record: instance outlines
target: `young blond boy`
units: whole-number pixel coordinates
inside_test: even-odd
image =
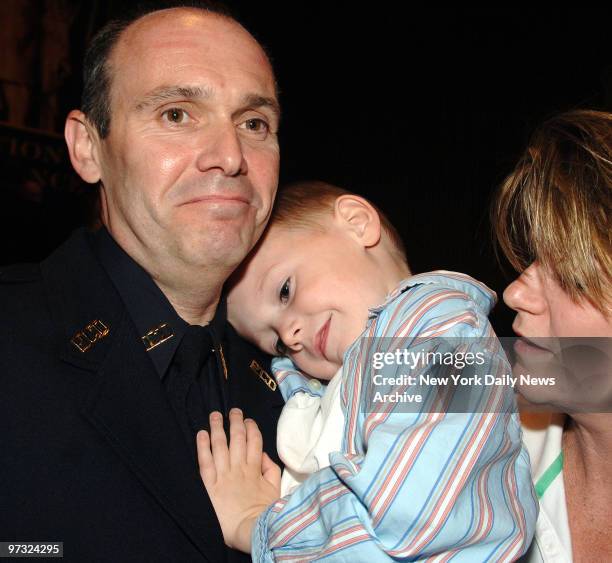
[[[384,216],[369,201],[319,181],[294,185],[280,193],[267,233],[237,275],[228,298],[228,317],[241,334],[269,353],[286,356],[274,363],[275,375],[287,402],[278,426],[278,451],[286,465],[283,481],[283,498],[278,498],[276,471],[261,450],[260,437],[253,421],[243,421],[240,412],[232,411],[229,451],[219,415],[211,416],[211,437],[203,432],[197,437],[201,474],[218,515],[227,544],[251,552],[254,561],[307,561],[325,558],[338,561],[395,561],[399,560],[512,561],[529,547],[537,513],[526,452],[521,446],[519,425],[510,392],[489,396],[487,408],[472,412],[455,412],[434,393],[420,407],[407,409],[400,402],[374,405],[368,387],[372,381],[372,350],[398,349],[436,338],[459,339],[466,344],[496,340],[486,317],[496,298],[485,286],[463,274],[436,272],[411,277],[401,241]],[[503,351],[496,345],[487,355],[489,373],[510,373]],[[331,380],[326,388],[317,380]]]

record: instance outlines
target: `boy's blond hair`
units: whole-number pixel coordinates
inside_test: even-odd
[[[269,227],[277,226],[289,229],[305,229],[324,230],[323,218],[328,217],[333,210],[336,199],[351,192],[337,186],[321,181],[301,181],[284,186],[278,191],[269,223]],[[382,228],[388,237],[394,254],[397,259],[407,264],[406,254],[404,244],[399,234],[385,215],[377,206],[369,202],[378,213]]]
[[[492,223],[502,250],[513,266],[520,272],[536,259],[555,275],[562,288],[575,300],[585,298],[606,315],[610,315],[612,294],[612,231],[610,218],[612,213],[612,113],[582,110],[564,113],[544,123],[533,135],[527,149],[514,170],[501,186],[492,209]]]

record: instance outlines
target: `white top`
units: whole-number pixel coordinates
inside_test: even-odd
[[[328,384],[322,397],[310,395],[300,391],[288,399],[280,416],[277,429],[277,451],[285,466],[281,481],[281,495],[284,496],[290,493],[311,474],[330,465],[329,453],[340,450],[344,426],[344,418],[341,407],[340,394],[342,375],[341,367]],[[315,392],[321,388],[321,383],[314,379],[308,382]]]
[[[535,415],[531,414],[522,420],[523,440],[531,458],[533,481],[540,503],[540,510],[536,525],[536,532],[532,545],[521,561],[532,563],[567,563],[572,561],[572,548],[564,486],[562,466],[562,435],[566,415],[543,413]]]

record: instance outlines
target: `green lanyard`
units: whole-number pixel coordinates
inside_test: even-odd
[[[557,476],[561,473],[563,466],[563,451],[558,456],[550,465],[538,480],[534,487],[538,499],[541,499],[545,492]]]

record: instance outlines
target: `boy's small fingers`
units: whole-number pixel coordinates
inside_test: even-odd
[[[263,446],[263,439],[260,431],[255,421],[251,419],[245,420],[246,434],[246,455],[247,463],[259,467],[262,463],[261,458]]]
[[[218,472],[224,471],[228,468],[229,462],[229,455],[226,435],[223,426],[223,418],[220,412],[214,411],[209,415],[210,427],[210,439],[212,455],[214,459],[215,466]]]
[[[230,427],[230,461],[233,465],[245,463],[244,462],[246,455],[246,431],[242,411],[237,408],[232,408],[229,413]]]
[[[210,438],[208,432],[204,430],[198,432],[196,437],[198,461],[201,478],[206,486],[214,485],[216,481],[216,469],[210,446]]]

